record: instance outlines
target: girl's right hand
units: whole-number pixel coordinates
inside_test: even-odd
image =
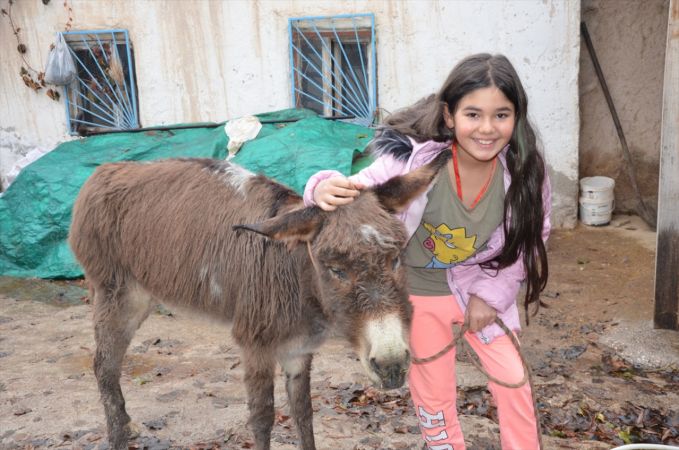
[[[363,184],[350,181],[347,177],[340,176],[324,179],[315,187],[313,197],[316,204],[322,209],[326,211],[333,211],[339,206],[351,203],[360,193],[360,189],[366,188]]]

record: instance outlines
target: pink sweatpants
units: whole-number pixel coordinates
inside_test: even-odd
[[[456,397],[455,348],[446,354],[430,363],[411,365],[408,381],[416,412],[420,422],[420,430],[430,450],[462,450],[466,449],[456,410]],[[411,349],[415,357],[428,357],[438,352],[450,342],[453,336],[451,322],[463,323],[464,316],[453,296],[424,297],[410,295],[414,309],[411,336]],[[534,410],[530,387],[528,383],[519,388],[508,388],[489,382],[488,386],[497,407],[502,450],[528,450],[539,449]],[[508,383],[517,383],[523,379],[523,368],[520,357],[508,336],[503,336],[495,339],[489,344],[482,343],[474,333],[467,332],[464,337],[477,354],[485,370],[494,377]]]

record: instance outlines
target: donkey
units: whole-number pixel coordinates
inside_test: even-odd
[[[84,270],[93,294],[93,316],[96,346],[94,370],[105,412],[109,443],[113,449],[126,449],[132,427],[120,386],[121,368],[125,352],[134,334],[156,303],[161,302],[206,314],[226,322],[242,352],[251,428],[257,450],[269,449],[274,416],[274,380],[277,361],[283,368],[290,408],[302,449],[315,450],[310,389],[312,354],[331,332],[344,337],[358,354],[370,380],[385,389],[402,387],[411,360],[407,343],[411,314],[400,257],[407,238],[403,225],[393,214],[404,209],[413,198],[427,190],[447,158],[439,157],[427,166],[363,192],[353,203],[328,213],[317,207],[304,207],[302,198],[284,185],[228,162],[205,159],[175,159],[142,163],[126,162],[101,165],[84,184],[74,205],[68,242]]]

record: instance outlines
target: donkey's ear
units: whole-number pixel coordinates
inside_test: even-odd
[[[393,213],[402,211],[408,206],[411,201],[421,194],[426,191],[439,172],[449,160],[451,156],[451,152],[444,150],[429,163],[407,174],[392,178],[384,183],[373,187],[372,191],[376,194],[382,205],[386,210]]]
[[[247,224],[235,225],[231,228],[235,230],[245,230],[250,231],[264,235],[272,239],[286,242],[290,248],[300,241],[310,241],[315,235],[320,228],[323,222],[323,215],[321,210],[317,207],[308,207],[299,209],[253,224]]]

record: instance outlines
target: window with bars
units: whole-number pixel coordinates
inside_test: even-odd
[[[349,15],[300,18],[289,18],[290,56],[291,60],[292,100],[295,107],[301,107],[313,110],[326,117],[347,119],[365,125],[372,124],[376,108],[376,64],[374,18],[373,14]]]
[[[77,80],[66,87],[66,103],[69,133],[74,134],[86,135],[96,132],[139,128],[137,96],[133,59],[133,51],[127,30],[104,30],[102,31],[69,31],[63,33],[72,55],[78,72]]]

